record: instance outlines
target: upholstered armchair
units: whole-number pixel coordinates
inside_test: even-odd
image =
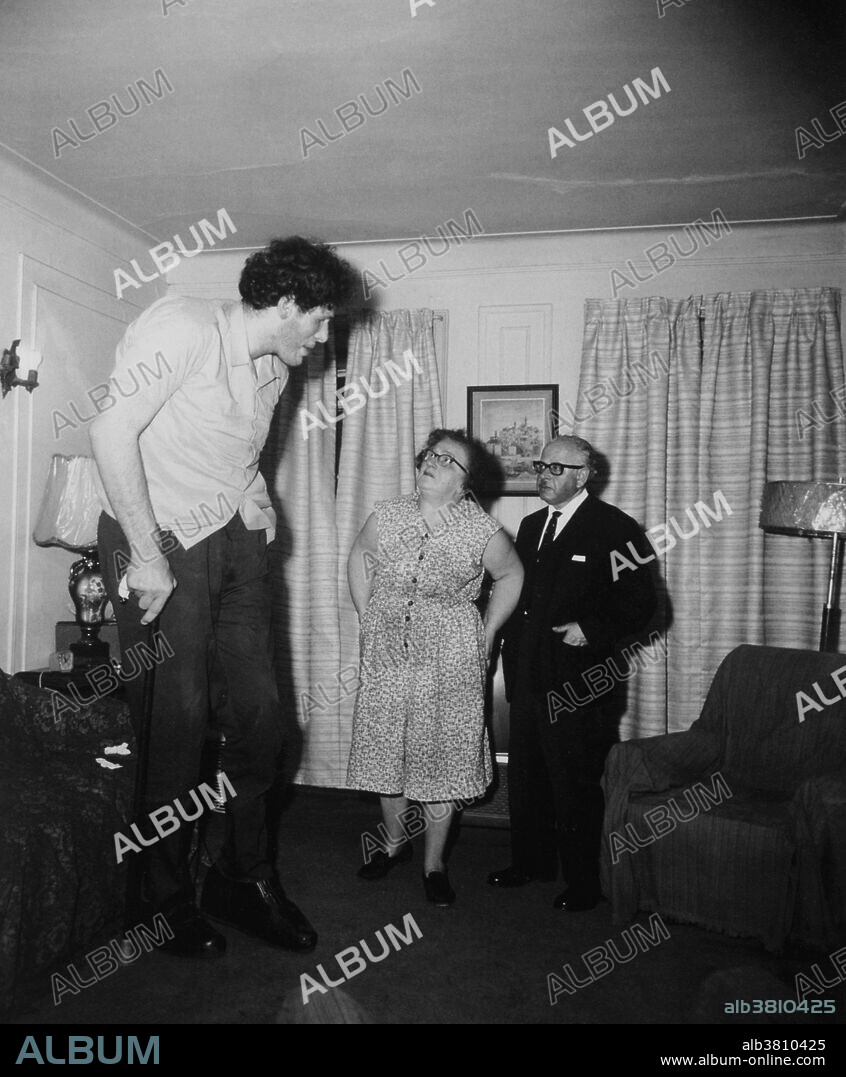
[[[113,832],[124,828],[132,804],[134,756],[110,757],[122,765],[112,770],[96,764],[106,745],[126,743],[134,750],[134,737],[126,705],[106,698],[86,706],[53,708],[53,692],[26,684],[0,671],[0,974],[0,1012],[21,1006],[33,992],[50,994],[51,973],[65,973],[68,960],[108,927],[121,924],[125,893],[125,869],[117,866]]]
[[[617,744],[608,755],[603,780],[606,802],[601,868],[604,894],[611,900],[614,923],[627,922],[641,910],[658,911],[662,917],[741,937],[759,938],[768,950],[779,951],[788,938],[828,949],[846,943],[846,698],[846,655],[745,645],[732,650],[718,668],[699,719],[687,731]]]

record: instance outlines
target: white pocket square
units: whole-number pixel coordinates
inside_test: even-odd
[[[586,555],[574,554],[571,559],[572,561],[586,562]]]

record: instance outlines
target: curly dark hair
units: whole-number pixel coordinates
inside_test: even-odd
[[[303,312],[320,306],[333,309],[341,305],[352,292],[353,271],[348,263],[339,258],[330,245],[296,236],[272,240],[267,246],[248,257],[239,279],[239,291],[243,301],[256,310],[274,306],[284,297],[291,297]]]
[[[463,475],[465,492],[477,490],[490,483],[491,474],[495,472],[495,462],[481,442],[467,435],[465,429],[455,429],[437,428],[430,432],[425,443],[416,456],[415,463],[418,468],[421,466],[423,453],[432,448],[441,440],[448,439],[462,445],[468,453],[468,462],[467,469],[470,474]]]

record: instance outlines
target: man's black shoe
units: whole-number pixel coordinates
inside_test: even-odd
[[[523,872],[512,866],[490,873],[487,880],[489,885],[505,888],[521,887],[533,881],[553,881],[553,876],[534,876]]]
[[[446,871],[435,871],[423,875],[424,890],[427,900],[431,902],[437,907],[448,907],[453,904],[456,895],[449,883]]]
[[[603,899],[601,893],[596,890],[579,890],[570,888],[554,898],[553,907],[559,910],[573,913],[591,910],[597,906]]]
[[[409,840],[405,840],[395,855],[390,856],[382,850],[378,850],[374,853],[369,862],[363,865],[357,872],[357,876],[368,881],[373,881],[383,878],[391,870],[399,864],[411,861],[413,854],[413,846]]]
[[[214,865],[206,874],[200,906],[209,916],[280,947],[298,952],[312,951],[317,944],[317,933],[298,907],[288,899],[278,879],[242,882],[226,879]]]
[[[200,913],[194,905],[186,902],[168,910],[163,910],[162,914],[173,934],[172,938],[166,940],[160,945],[161,950],[167,953],[180,956],[208,958],[222,956],[226,949],[226,940]]]

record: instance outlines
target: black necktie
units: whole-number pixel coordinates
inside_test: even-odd
[[[538,551],[538,557],[551,545],[555,537],[558,518],[561,516],[561,512],[556,510],[551,513],[544,531]]]

